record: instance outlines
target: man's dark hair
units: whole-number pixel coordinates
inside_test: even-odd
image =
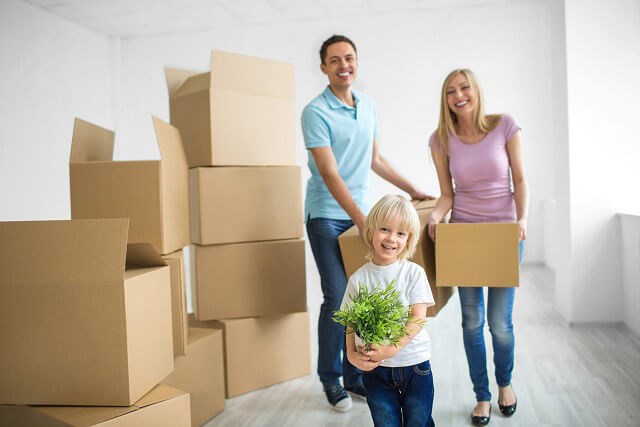
[[[333,35],[325,40],[322,45],[319,52],[322,65],[325,64],[325,61],[328,47],[333,44],[340,42],[348,42],[353,48],[357,56],[357,50],[354,42],[347,37],[342,35]]]

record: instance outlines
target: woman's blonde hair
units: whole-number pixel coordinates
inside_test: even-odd
[[[456,133],[455,126],[457,122],[457,116],[449,107],[447,100],[447,88],[453,78],[460,74],[466,78],[475,91],[477,104],[473,114],[473,121],[477,129],[483,133],[487,133],[492,130],[498,125],[501,115],[486,115],[485,112],[483,91],[477,78],[471,70],[467,69],[455,69],[448,74],[443,83],[441,91],[440,109],[438,125],[435,134],[435,146],[437,154],[445,158],[448,153],[448,141],[450,136]]]
[[[373,233],[380,227],[396,219],[400,228],[407,232],[407,242],[404,249],[398,256],[399,259],[410,258],[414,254],[419,238],[420,224],[417,212],[411,202],[402,196],[389,194],[383,197],[374,205],[366,219],[364,230],[364,238],[369,251],[367,259],[371,260],[374,254],[373,241]]]

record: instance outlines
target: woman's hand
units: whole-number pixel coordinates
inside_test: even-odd
[[[527,220],[523,218],[524,219],[519,219],[517,222],[519,230],[519,240],[526,240]]]
[[[436,239],[436,224],[441,222],[441,219],[434,218],[433,216],[430,216],[428,222],[427,230],[429,236],[435,243]]]

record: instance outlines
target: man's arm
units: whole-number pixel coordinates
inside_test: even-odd
[[[339,174],[336,159],[330,147],[318,147],[310,149],[320,174],[325,184],[332,195],[353,221],[358,228],[361,235],[364,230],[364,226],[366,217],[355,202],[345,182]]]
[[[418,189],[405,178],[396,171],[390,164],[380,153],[378,146],[377,139],[374,139],[373,146],[372,161],[371,168],[377,175],[409,194],[412,199],[424,200],[425,199],[434,199],[434,197],[423,192]]]

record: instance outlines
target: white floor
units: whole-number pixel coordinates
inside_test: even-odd
[[[513,385],[518,398],[518,410],[511,419],[503,418],[497,409],[497,390],[495,379],[491,380],[494,404],[490,426],[640,426],[640,338],[621,325],[591,325],[568,327],[552,305],[553,274],[541,266],[524,265],[521,274],[521,286],[517,291],[514,312],[514,323],[516,334],[516,349]],[[317,306],[309,307],[312,336],[312,374],[227,400],[225,410],[205,426],[373,426],[366,402],[355,401],[351,411],[345,414],[335,412],[327,404],[315,371]],[[435,381],[434,418],[437,426],[470,426],[469,414],[475,403],[464,354],[460,324],[459,301],[455,293],[446,307],[426,325],[433,341],[432,367]],[[321,301],[318,273],[312,272],[308,275],[309,301]]]

